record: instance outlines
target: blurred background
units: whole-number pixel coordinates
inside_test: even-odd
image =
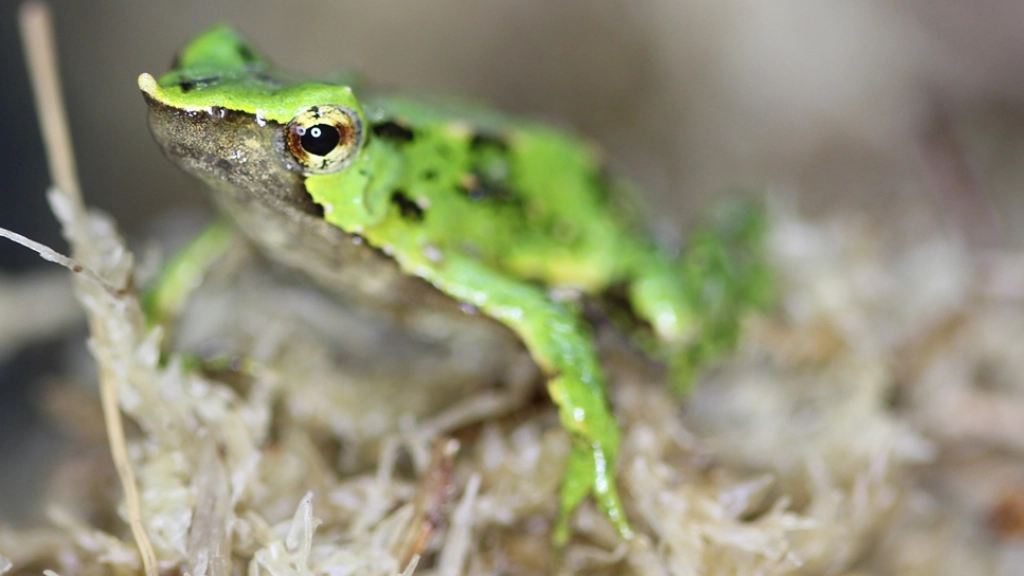
[[[89,204],[111,214],[138,247],[179,214],[205,215],[209,205],[199,187],[167,162],[150,140],[136,78],[140,72],[163,73],[180,45],[211,24],[231,22],[280,65],[310,73],[355,69],[377,84],[412,93],[451,94],[473,98],[574,129],[602,143],[615,167],[638,183],[669,227],[691,223],[700,208],[724,193],[742,190],[782,197],[805,217],[840,216],[867,221],[889,242],[904,243],[936,229],[964,237],[973,247],[1020,248],[1024,235],[1014,222],[1024,207],[1024,59],[1024,3],[1007,0],[929,0],[833,2],[810,0],[588,0],[484,0],[307,0],[280,2],[242,0],[155,2],[54,0],[62,73],[84,193]],[[66,251],[44,199],[46,174],[16,27],[17,1],[1,0],[0,11],[0,225]],[[59,444],[55,430],[30,439],[23,431],[41,422],[40,391],[60,373],[61,344],[42,337],[34,345],[0,349],[0,495],[0,521],[30,521],[25,479],[40,477],[39,465],[22,457]],[[47,265],[20,246],[0,242],[0,282],[20,286]]]

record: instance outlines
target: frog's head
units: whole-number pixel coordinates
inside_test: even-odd
[[[146,73],[139,76],[139,85],[150,108],[150,126],[155,138],[171,160],[221,191],[227,191],[236,197],[273,195],[292,203],[309,204],[302,187],[304,175],[337,172],[352,163],[360,154],[364,141],[365,116],[350,86],[315,82],[291,82],[275,70],[230,28],[218,27],[201,34],[180,52],[171,71],[158,80]]]

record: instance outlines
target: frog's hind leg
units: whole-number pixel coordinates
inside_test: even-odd
[[[572,448],[562,489],[560,517],[554,532],[555,542],[564,543],[569,537],[568,521],[572,513],[588,495],[592,495],[623,538],[631,538],[632,532],[622,507],[615,481],[615,466],[620,444],[619,428],[607,405],[604,389],[604,379],[589,332],[574,311],[554,300],[540,287],[504,276],[471,259],[452,254],[424,276],[437,287],[458,300],[472,304],[489,316],[503,323],[518,335],[548,378],[547,391],[558,406],[561,423],[572,436]]]

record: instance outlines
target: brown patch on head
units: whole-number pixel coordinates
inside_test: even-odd
[[[238,203],[247,204],[260,201],[284,202],[309,213],[314,207],[304,189],[302,175],[288,167],[287,154],[282,150],[281,141],[283,126],[273,122],[258,122],[250,115],[223,109],[195,112],[185,111],[167,106],[144,94],[150,109],[149,123],[152,134],[168,158],[183,169],[208,183],[217,195],[229,195]]]

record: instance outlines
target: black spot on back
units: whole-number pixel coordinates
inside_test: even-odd
[[[508,144],[505,139],[491,132],[475,132],[469,140],[470,162],[469,173],[460,180],[460,187],[473,202],[511,203],[519,201],[518,196],[509,184],[511,173]]]
[[[391,198],[391,202],[397,206],[403,219],[415,221],[422,221],[424,217],[424,211],[421,207],[408,197],[404,191],[399,189],[393,192]]]
[[[374,135],[387,140],[400,144],[409,142],[414,139],[414,132],[409,128],[391,120],[377,123],[373,125],[371,129]]]
[[[470,161],[469,174],[462,182],[472,200],[492,199],[499,200],[510,200],[514,195],[509,185],[511,170],[509,147],[505,139],[489,132],[476,132],[471,137],[469,143]]]

